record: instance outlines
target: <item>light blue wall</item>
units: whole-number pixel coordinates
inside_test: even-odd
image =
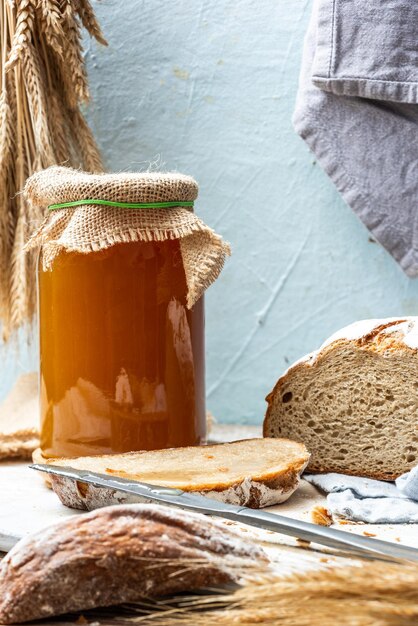
[[[167,170],[173,169],[193,175],[200,183],[199,214],[233,244],[233,255],[217,284],[207,294],[207,369],[208,407],[220,421],[260,422],[264,416],[264,397],[288,363],[317,346],[330,333],[358,318],[418,313],[418,282],[407,279],[386,252],[369,240],[369,234],[342,201],[301,140],[295,135],[290,122],[295,97],[303,38],[310,11],[310,0],[175,0],[129,1],[108,0],[94,4],[110,45],[106,50],[88,42],[87,55],[92,97],[89,118],[111,170],[145,169],[150,161]]]

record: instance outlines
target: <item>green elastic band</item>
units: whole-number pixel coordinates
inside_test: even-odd
[[[103,205],[121,208],[138,209],[166,208],[175,207],[194,207],[194,201],[173,201],[165,202],[143,203],[131,203],[117,202],[100,199],[81,199],[81,200],[49,205],[48,210],[54,210],[82,205]]]

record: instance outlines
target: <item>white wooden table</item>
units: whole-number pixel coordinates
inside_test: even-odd
[[[83,512],[68,509],[62,505],[55,494],[45,486],[39,474],[28,468],[28,463],[20,462],[1,462],[0,467],[0,551],[7,551],[23,536],[71,516],[83,514]],[[313,507],[319,504],[325,504],[325,497],[313,486],[302,480],[299,489],[285,503],[269,508],[269,511],[279,513],[295,519],[310,521],[310,513]],[[370,533],[382,539],[418,547],[418,530],[416,525],[373,525],[338,523],[334,525],[346,531],[359,534]],[[212,439],[216,441],[226,441],[261,436],[261,427],[214,425]],[[265,531],[244,529],[262,540],[266,537]],[[276,540],[291,543],[291,540],[278,536]],[[269,533],[269,542],[275,541]]]

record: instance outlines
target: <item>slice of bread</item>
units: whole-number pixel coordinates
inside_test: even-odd
[[[264,437],[287,437],[305,443],[312,455],[309,466],[310,472],[336,472],[388,480],[392,480],[418,463],[418,317],[360,321],[343,329],[334,335],[317,351],[300,360],[281,377],[267,398],[268,407],[264,423]]]
[[[155,451],[63,459],[50,459],[49,464],[93,471],[156,485],[172,487],[199,493],[220,501],[256,508],[260,508],[285,501],[297,488],[300,476],[310,457],[304,445],[284,439],[263,439],[259,438],[206,446],[175,448]],[[62,477],[51,475],[53,488],[64,504],[73,508],[92,509],[117,503],[137,502],[139,498],[110,489],[98,488]]]

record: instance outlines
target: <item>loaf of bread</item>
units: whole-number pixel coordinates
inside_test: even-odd
[[[260,438],[199,447],[186,447],[144,452],[50,460],[49,464],[109,474],[142,482],[192,491],[224,502],[256,508],[277,504],[286,500],[298,487],[300,475],[309,461],[309,454],[303,444],[283,439],[264,439]],[[137,501],[136,497],[109,489],[98,488],[63,477],[51,475],[52,487],[64,504],[71,507],[90,510],[111,504]]]
[[[418,463],[418,317],[368,320],[353,324],[333,335],[320,349],[297,362],[280,378],[272,391],[267,397],[268,407],[264,423],[264,437],[288,437],[305,444],[312,455],[308,468],[312,472],[336,472],[388,480],[392,480]]]
[[[0,563],[0,624],[19,623],[66,613],[136,601],[144,598],[208,587],[215,587],[238,580],[247,568],[268,561],[262,549],[230,532],[222,523],[213,521],[202,515],[187,513],[154,505],[127,505],[107,508],[84,515],[71,518],[21,540]]]

